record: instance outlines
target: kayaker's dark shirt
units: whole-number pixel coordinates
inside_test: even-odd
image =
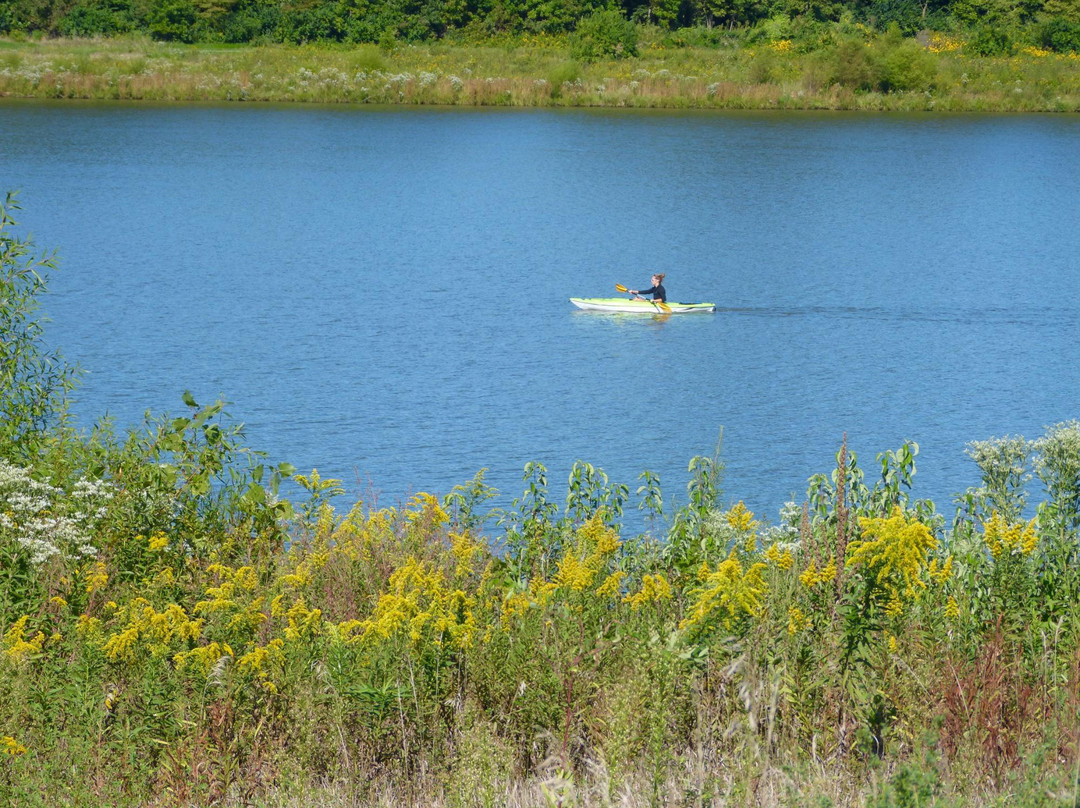
[[[659,284],[646,290],[642,290],[638,292],[639,295],[644,296],[651,293],[653,296],[653,300],[657,300],[662,302],[666,302],[666,291],[662,284]]]

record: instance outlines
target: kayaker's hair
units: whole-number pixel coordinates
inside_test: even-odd
[[[665,277],[665,273],[661,273],[657,272],[659,273],[654,273],[653,277],[657,277],[659,279],[659,283],[661,283],[662,284]]]

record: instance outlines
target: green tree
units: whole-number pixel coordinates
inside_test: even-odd
[[[624,17],[621,11],[613,10],[597,11],[582,19],[578,26],[571,49],[572,57],[582,61],[594,61],[605,58],[626,58],[637,54],[638,33],[636,25]]]
[[[76,384],[78,369],[65,362],[59,351],[47,348],[43,340],[43,319],[38,314],[41,296],[46,292],[48,272],[56,267],[52,254],[35,255],[32,241],[16,234],[13,212],[20,209],[15,192],[8,192],[0,209],[0,456],[22,462],[35,457],[48,429],[65,419],[68,393]]]
[[[152,36],[156,39],[167,41],[193,42],[195,38],[196,9],[191,0],[163,0],[152,13],[149,29]]]

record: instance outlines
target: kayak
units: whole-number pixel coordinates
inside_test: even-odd
[[[649,314],[666,314],[670,312],[662,310],[658,304],[647,300],[635,300],[623,298],[570,298],[570,302],[579,309],[597,311]],[[672,313],[715,312],[715,304],[710,302],[690,303],[668,302],[667,305]]]

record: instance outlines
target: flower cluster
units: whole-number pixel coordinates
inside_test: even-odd
[[[808,625],[808,618],[800,608],[794,606],[789,608],[788,619],[788,633],[792,635],[796,634]]]
[[[105,505],[112,497],[111,488],[104,483],[84,479],[77,482],[69,495],[48,483],[33,478],[29,470],[0,461],[0,537],[9,534],[34,565],[39,565],[55,557],[77,559],[95,556],[97,552],[89,537],[105,512]]]
[[[576,592],[582,592],[592,586],[620,546],[616,533],[604,524],[598,513],[577,530],[577,544],[568,548],[560,560],[554,582],[557,586]]]
[[[1028,556],[1034,551],[1038,544],[1038,535],[1035,529],[1036,520],[1032,520],[1025,525],[1020,523],[1010,525],[995,511],[989,520],[984,525],[984,541],[995,560],[1008,556]]]
[[[755,616],[760,610],[766,590],[762,575],[767,565],[762,562],[753,563],[745,571],[733,551],[714,571],[707,574],[701,586],[694,591],[688,616],[681,621],[680,630],[700,629],[717,621],[728,630],[738,618]]]
[[[405,635],[415,646],[427,642],[437,646],[448,644],[455,648],[471,647],[477,623],[473,614],[475,598],[462,590],[448,588],[445,574],[441,570],[409,556],[404,565],[391,575],[387,592],[379,597],[373,616],[358,625],[360,642],[369,642]]]
[[[859,522],[863,537],[848,544],[847,567],[862,568],[880,584],[899,598],[900,593],[909,598],[926,585],[921,576],[928,565],[928,553],[938,545],[929,528],[915,518],[910,518],[897,506],[888,518],[860,517]]]
[[[931,53],[953,52],[962,49],[964,45],[963,40],[940,33],[935,33],[930,35],[927,48]]]
[[[795,564],[795,559],[791,550],[786,548],[781,550],[777,544],[772,544],[767,549],[764,554],[766,560],[783,570],[789,570]]]
[[[123,625],[121,629],[107,638],[103,645],[104,654],[112,662],[132,663],[136,661],[140,648],[144,645],[151,655],[157,657],[169,654],[179,645],[193,643],[201,636],[204,622],[202,618],[191,619],[183,607],[177,604],[170,604],[162,611],[158,612],[149,601],[141,597],[137,597],[119,610],[116,616],[117,622]]]
[[[837,577],[837,569],[835,561],[831,560],[819,572],[816,560],[812,560],[804,572],[800,574],[799,579],[803,586],[809,589],[813,589],[819,585],[832,583]]]
[[[635,594],[626,596],[623,601],[630,605],[631,610],[635,611],[649,604],[657,604],[672,598],[672,590],[666,579],[661,574],[651,575],[643,576],[641,590]]]
[[[13,736],[4,736],[0,738],[0,753],[12,757],[17,757],[27,753],[27,747],[18,742]]]
[[[24,615],[10,627],[3,637],[3,649],[6,657],[15,662],[23,662],[29,655],[41,653],[45,637],[43,633],[39,631],[28,640],[25,635],[25,628],[29,617]]]

